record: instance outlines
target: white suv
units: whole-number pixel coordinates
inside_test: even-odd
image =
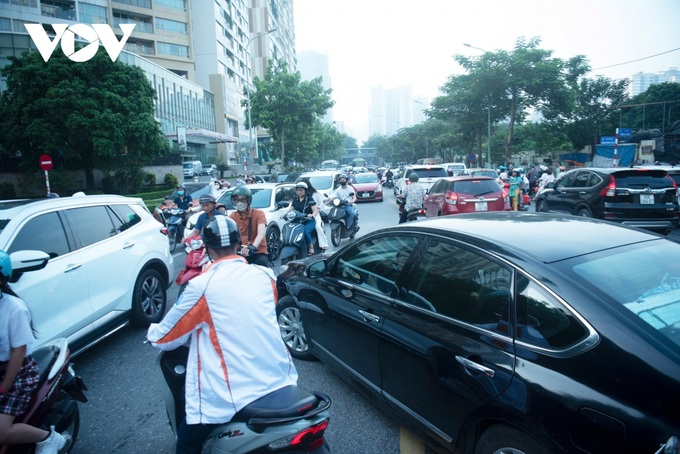
[[[167,237],[162,231],[163,227],[150,213],[141,199],[110,195],[92,196],[81,195],[72,197],[0,201],[0,249],[10,254],[18,251],[37,250],[47,253],[51,257],[45,268],[18,276],[17,280],[9,285],[29,306],[36,331],[36,347],[56,338],[67,338],[74,355],[130,322],[141,327],[160,321],[166,311],[167,289],[174,270]]]
[[[394,189],[395,195],[403,194],[408,184],[410,184],[409,179],[410,175],[414,172],[418,175],[420,184],[428,191],[429,191],[435,182],[441,179],[449,176],[445,167],[440,165],[412,165],[404,167],[404,171],[400,178],[396,180]]]

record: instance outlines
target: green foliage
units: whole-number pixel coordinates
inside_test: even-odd
[[[174,174],[168,173],[164,176],[164,181],[165,185],[171,188],[176,188],[178,181],[177,177]],[[219,170],[219,165],[218,168]]]
[[[659,129],[663,131],[667,130],[675,121],[680,120],[680,83],[670,82],[651,85],[646,91],[632,98],[628,102],[622,103],[621,110],[616,112],[618,122],[605,131],[605,135],[613,135],[616,127],[628,127],[639,130]]]
[[[45,63],[38,52],[26,53],[20,58],[10,57],[11,63],[2,69],[2,74],[7,80],[7,87],[0,98],[0,143],[7,152],[21,154],[23,169],[34,169],[38,156],[44,153],[63,157],[66,168],[84,168],[86,173],[86,185],[88,189],[94,188],[94,168],[110,171],[129,164],[130,172],[162,153],[166,147],[160,128],[153,115],[155,92],[140,68],[111,61],[106,52],[102,49],[89,62],[73,63],[61,53],[56,53]]]
[[[143,179],[143,183],[144,185],[152,188],[155,187],[156,183],[156,178],[155,174],[146,172],[148,173],[144,173]]]
[[[61,169],[54,169],[48,172],[50,191],[62,195],[71,195],[76,192],[81,191],[85,188],[82,180],[78,179],[69,171]],[[24,172],[18,184],[20,193],[30,197],[37,192],[42,192],[46,193],[46,184],[44,171],[38,171]]]
[[[216,167],[220,174],[220,178],[224,178],[224,172],[225,172],[231,169],[231,168],[228,163],[227,163],[223,161],[219,161],[216,165]]]
[[[4,182],[0,183],[0,199],[15,199],[16,197],[15,189],[13,184],[8,182]]]
[[[293,160],[299,162],[309,161],[318,153],[316,147],[321,139],[314,134],[323,132],[317,125],[318,121],[334,103],[330,97],[331,91],[323,88],[320,77],[309,81],[302,81],[299,71],[291,74],[285,61],[279,60],[278,62],[270,61],[264,80],[257,77],[253,80],[254,91],[249,87],[244,87],[245,92],[250,92],[251,112],[253,126],[261,126],[269,131],[274,142],[280,147],[278,151],[274,148],[269,152],[271,158],[279,158],[285,168],[286,162],[286,152],[290,151]],[[243,100],[242,104],[247,119],[247,100]],[[247,120],[246,127],[251,127]]]

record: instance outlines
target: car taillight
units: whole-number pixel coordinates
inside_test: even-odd
[[[454,205],[456,204],[458,200],[458,194],[452,191],[447,191],[446,195],[445,196],[445,202],[449,204]]]
[[[616,183],[614,178],[611,174],[609,177],[609,183],[606,187],[601,190],[600,195],[600,196],[605,197],[612,197],[616,195]]]

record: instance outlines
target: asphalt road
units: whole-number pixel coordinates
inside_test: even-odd
[[[174,453],[174,437],[167,422],[166,412],[158,387],[155,368],[156,349],[144,343],[146,331],[126,327],[74,359],[74,368],[88,386],[88,403],[80,405],[81,419],[80,433],[72,453],[77,454],[133,453],[137,454]],[[306,389],[324,392],[332,398],[331,423],[326,433],[326,437],[333,452],[347,454],[417,453],[424,450],[417,442],[401,449],[400,443],[409,443],[408,435],[402,436],[399,426],[320,362],[295,361],[299,374],[299,384]],[[357,236],[397,222],[398,218],[393,195],[388,191],[387,201],[359,205],[361,231]],[[185,254],[178,248],[175,254],[175,273],[182,269]],[[169,293],[169,302],[177,298],[177,286],[173,284]],[[342,240],[340,248],[348,241]]]

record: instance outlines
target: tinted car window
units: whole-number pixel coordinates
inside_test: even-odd
[[[82,248],[96,243],[110,237],[115,236],[116,230],[109,215],[105,206],[95,206],[65,210],[69,217],[69,222],[74,232],[80,240]]]
[[[585,188],[590,187],[590,182],[592,173],[588,171],[579,171],[573,181],[573,188]]]
[[[61,256],[70,252],[69,244],[67,240],[64,228],[60,218],[57,212],[51,212],[33,218],[26,223],[20,230],[10,246],[7,252],[11,254],[12,252],[29,249],[42,251],[53,257]]]
[[[436,182],[435,182],[430,191],[431,194],[438,193],[444,193],[449,184],[449,182],[445,180],[441,180]]]
[[[577,343],[586,338],[589,332],[568,309],[546,290],[535,282],[530,280],[524,276],[519,276],[518,281],[518,293],[516,315],[516,339],[542,347],[563,348]]]
[[[408,258],[418,242],[417,238],[408,236],[402,237],[393,236],[374,239],[360,244],[350,249],[339,258],[331,272],[331,276],[351,283],[359,287],[389,295],[394,288],[395,283]]]
[[[409,177],[411,172],[416,172],[419,178],[428,178],[445,177],[449,176],[447,172],[442,166],[438,168],[416,168],[412,169],[404,176],[407,178]]]
[[[510,300],[511,270],[478,254],[458,247],[453,244],[433,239],[429,245],[419,266],[411,273],[405,302],[463,322],[479,326],[487,329],[501,331],[503,320],[505,324],[505,334],[509,334],[507,328]]]
[[[646,188],[655,189],[669,188],[673,184],[665,172],[653,171],[633,171],[631,172],[623,172],[614,174],[617,187],[636,189]]]
[[[495,192],[501,191],[500,187],[495,180],[471,180],[451,182],[450,185],[450,190],[453,192],[478,196]]]
[[[117,232],[121,232],[126,230],[131,227],[137,224],[141,221],[141,217],[128,205],[112,205],[111,207],[116,214],[117,217],[113,219]]]
[[[572,187],[576,174],[576,172],[567,172],[559,177],[555,182],[554,184],[556,188],[565,188]]]
[[[291,201],[296,195],[294,187],[281,187],[277,188],[276,187],[275,200],[276,203],[284,201]]]

